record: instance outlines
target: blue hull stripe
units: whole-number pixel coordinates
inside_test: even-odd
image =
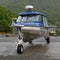
[[[16,22],[17,25],[21,25],[28,26],[44,26],[43,22],[27,22],[19,23],[21,22]]]

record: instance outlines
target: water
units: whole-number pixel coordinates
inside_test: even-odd
[[[38,60],[59,60],[60,59],[60,37],[51,37],[51,41],[50,44],[47,44],[46,41],[43,38],[37,39],[33,41],[33,44],[31,45],[28,42],[23,44],[24,47],[24,53],[19,55],[19,54],[18,55],[15,48],[16,48],[16,44],[17,44],[17,37],[2,37],[0,38],[0,60],[2,59],[3,60],[3,59],[8,59],[9,60],[9,58],[12,58],[12,60],[16,59],[15,60],[20,60],[21,59],[21,60],[37,60],[38,59]],[[4,58],[2,59],[2,58]]]

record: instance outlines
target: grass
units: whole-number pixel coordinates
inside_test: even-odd
[[[60,36],[60,31],[56,31],[56,36]]]

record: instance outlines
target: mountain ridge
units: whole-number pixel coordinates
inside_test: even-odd
[[[19,12],[25,11],[25,6],[31,4],[34,6],[34,10],[42,12],[48,15],[48,20],[51,24],[55,25],[60,26],[60,0],[0,0],[0,6],[3,6],[10,10],[14,12],[18,15]]]

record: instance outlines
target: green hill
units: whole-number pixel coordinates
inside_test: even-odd
[[[0,6],[0,32],[7,32],[5,33],[10,32],[12,32],[11,23],[13,17],[16,17],[16,15],[12,12],[11,11],[6,9],[6,8]]]
[[[10,10],[15,12],[17,14],[20,12],[25,10],[24,6],[30,4],[34,5],[34,10],[37,10],[43,12],[47,14],[49,19],[48,20],[50,23],[55,25],[60,26],[60,0],[0,0],[0,5],[5,7]]]

